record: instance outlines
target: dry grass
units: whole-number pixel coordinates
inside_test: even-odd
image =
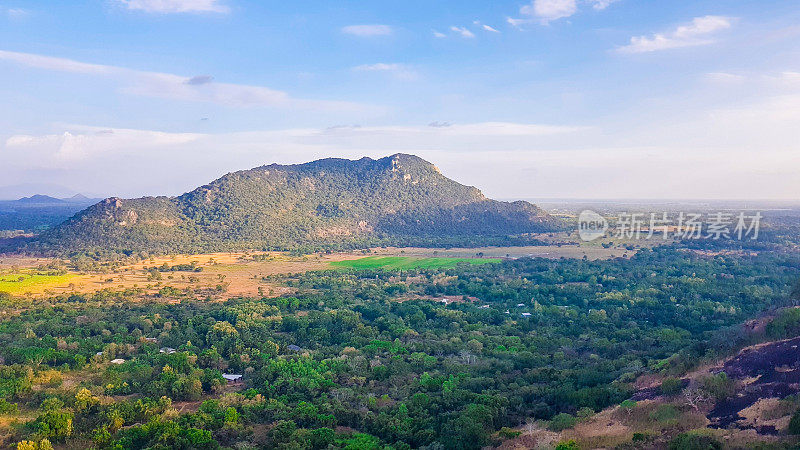
[[[445,257],[450,258],[517,258],[522,257],[607,259],[633,253],[619,248],[605,248],[588,245],[547,245],[549,246],[455,248],[451,249],[435,248],[403,248],[389,247],[372,249],[368,252],[352,252],[294,257],[279,252],[227,252],[156,257],[120,267],[109,273],[88,273],[70,272],[62,278],[53,277],[36,283],[31,283],[22,291],[17,290],[13,294],[37,297],[75,293],[91,293],[106,289],[120,290],[138,288],[154,294],[164,287],[197,291],[214,291],[216,298],[222,299],[241,296],[278,296],[292,292],[289,288],[263,279],[273,275],[332,269],[331,262],[358,259],[368,255],[375,256],[405,256],[419,258]],[[29,257],[14,255],[0,255],[0,272],[23,271],[54,262],[54,259]],[[145,269],[149,267],[182,265],[193,263],[202,268],[202,272],[161,272],[161,279],[153,279]]]

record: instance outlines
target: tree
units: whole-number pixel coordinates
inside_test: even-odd
[[[335,439],[335,434],[334,430],[324,427],[312,430],[311,429],[310,436],[311,443],[314,449],[323,449],[334,443]]]
[[[72,435],[73,429],[73,421],[74,417],[72,413],[65,410],[48,410],[37,417],[33,423],[33,426],[41,436],[59,441],[63,441]]]
[[[787,431],[792,434],[800,434],[800,409],[793,414],[791,418],[788,426]]]

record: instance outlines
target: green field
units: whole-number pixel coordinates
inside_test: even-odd
[[[50,275],[22,272],[8,273],[0,274],[0,292],[12,294],[20,294],[28,292],[39,292],[52,286],[62,285],[76,276],[75,274]]]
[[[471,258],[459,258],[437,257],[424,258],[395,256],[382,257],[378,256],[371,256],[358,259],[332,262],[331,266],[338,268],[355,269],[380,269],[395,270],[418,269],[429,269],[453,267],[460,263],[475,264],[479,264],[496,263],[502,260],[498,258],[485,258],[481,259]]]

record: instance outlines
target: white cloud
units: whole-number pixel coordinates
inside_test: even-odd
[[[487,32],[500,33],[500,31],[491,26],[484,24],[477,20],[476,20],[472,23],[476,26]]]
[[[473,38],[476,36],[471,31],[464,27],[452,26],[451,25],[450,30],[453,32],[458,34],[462,37],[467,38]]]
[[[156,131],[69,125],[56,125],[52,133],[11,136],[0,143],[0,164],[10,175],[3,181],[9,184],[46,180],[67,185],[79,191],[124,196],[179,194],[216,178],[227,172],[273,163],[298,163],[331,156],[358,158],[363,156],[380,157],[399,152],[417,154],[435,163],[455,158],[463,163],[465,151],[471,154],[486,151],[527,151],[537,146],[547,148],[566,134],[586,131],[582,127],[500,122],[483,123],[407,126],[339,126],[327,128],[305,128],[211,134],[195,133],[171,133]],[[174,170],[187,165],[187,161],[191,161],[190,170]]]
[[[579,11],[578,4],[578,0],[531,0],[531,2],[521,7],[519,12],[522,17],[518,18],[507,17],[506,21],[514,27],[520,28],[524,25],[538,22],[545,25],[553,21],[564,18],[571,17]],[[581,0],[581,4],[590,4],[592,8],[598,11],[603,10],[619,0]]]
[[[531,4],[523,6],[520,10],[521,15],[538,18],[544,23],[571,16],[577,12],[577,5],[576,0],[533,0]]]
[[[340,111],[369,110],[374,108],[347,102],[300,99],[291,97],[288,93],[266,87],[215,82],[210,75],[202,75],[193,77],[164,73],[142,71],[114,66],[86,63],[68,59],[0,50],[0,60],[10,61],[22,65],[46,70],[112,77],[123,84],[122,91],[129,94],[194,102],[208,102],[233,107],[271,107],[297,109],[314,109]]]
[[[591,4],[592,2],[592,7],[596,10],[601,10],[605,9],[613,3],[614,3],[620,0],[590,0]]]
[[[724,72],[711,72],[705,74],[705,77],[708,81],[719,84],[737,84],[746,81],[747,77],[741,75]]]
[[[396,77],[396,78],[409,81],[418,79],[418,74],[412,69],[406,65],[397,63],[376,63],[374,64],[366,64],[353,67],[353,70],[361,72],[384,72],[389,73]]]
[[[346,34],[362,37],[383,36],[389,35],[393,33],[393,29],[389,25],[373,24],[371,25],[352,25],[343,27],[341,31]]]
[[[618,48],[617,51],[621,53],[640,53],[711,44],[715,41],[709,36],[717,32],[728,29],[732,26],[732,19],[728,17],[710,15],[694,18],[691,23],[679,26],[671,32],[654,34],[650,36],[632,36],[629,44]]]
[[[789,83],[796,84],[800,85],[800,72],[788,71],[786,71],[781,73],[780,79]]]
[[[440,32],[435,30],[433,30],[433,33],[434,37],[439,38],[445,38],[446,36],[446,34]]]
[[[95,64],[85,63],[63,58],[52,57],[26,53],[13,52],[0,50],[0,60],[11,61],[25,66],[55,71],[89,74],[100,75],[109,75],[119,71],[121,69],[108,66]]]
[[[13,135],[6,140],[5,145],[7,149],[27,151],[42,151],[48,153],[48,158],[52,159],[45,162],[59,164],[67,162],[84,160],[102,153],[111,153],[123,151],[134,151],[139,148],[156,147],[164,148],[174,145],[184,144],[196,141],[202,135],[190,133],[168,133],[156,131],[128,129],[116,129],[80,126],[72,126],[69,131],[56,134],[38,135]]]
[[[423,138],[416,142],[416,146],[427,146],[426,139],[431,138],[485,138],[528,137],[526,138],[549,136],[586,131],[587,127],[503,122],[485,122],[466,124],[456,124],[433,122],[426,126],[378,126],[368,127],[354,126],[334,127],[323,130],[310,132],[308,136],[315,136],[364,137],[393,135],[392,141]]]
[[[681,102],[674,107],[649,110],[647,121],[623,120],[615,116],[600,121],[597,127],[504,122],[451,123],[440,121],[418,126],[345,126],[205,134],[58,125],[49,133],[12,136],[0,141],[0,166],[5,169],[8,184],[44,181],[67,185],[79,191],[124,196],[179,194],[228,172],[273,163],[297,163],[332,156],[352,158],[385,156],[397,152],[416,154],[436,164],[448,176],[483,189],[489,196],[512,197],[640,198],[787,198],[800,190],[797,129],[800,118],[800,83],[795,72],[769,77],[749,77],[747,83],[759,83],[781,91],[728,105],[698,107],[696,103]],[[174,170],[185,165],[191,160],[190,170]]]
[[[9,8],[5,10],[5,11],[8,16],[13,19],[19,19],[25,17],[29,15],[29,11],[25,9],[19,8]]]
[[[143,11],[150,13],[226,13],[230,11],[227,6],[220,4],[219,0],[117,0],[131,10]]]
[[[523,25],[531,22],[531,20],[527,19],[521,19],[509,17],[506,18],[507,23],[514,27],[519,28]]]

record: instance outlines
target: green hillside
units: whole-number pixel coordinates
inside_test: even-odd
[[[365,158],[359,160],[325,159],[298,165],[269,165],[228,174],[208,184],[178,197],[151,197],[127,200],[112,197],[87,209],[28,244],[30,250],[55,252],[94,251],[107,253],[224,251],[248,248],[349,247],[380,244],[411,245],[462,245],[506,242],[526,233],[551,230],[557,224],[546,213],[528,202],[500,202],[488,199],[476,188],[462,185],[444,176],[430,163],[412,155],[398,154],[376,160]]]

